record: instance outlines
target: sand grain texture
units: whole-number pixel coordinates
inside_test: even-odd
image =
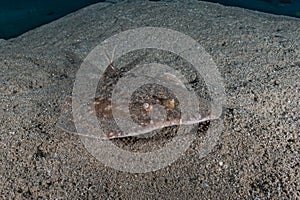
[[[299,131],[300,55],[300,19],[272,15],[196,1],[172,2],[127,2],[112,3],[99,3],[80,10],[61,19],[28,32],[17,38],[6,41],[0,41],[0,95],[0,199],[25,199],[42,197],[44,199],[207,199],[294,199],[300,198],[300,135]],[[227,100],[227,112],[224,118],[225,129],[213,151],[203,159],[199,159],[197,149],[199,140],[195,141],[185,155],[170,166],[155,172],[143,174],[133,174],[120,172],[105,166],[90,155],[77,136],[63,132],[55,127],[60,114],[60,109],[65,97],[71,94],[76,72],[85,56],[98,44],[106,38],[121,31],[142,26],[158,26],[180,31],[196,39],[212,56],[224,78]]]

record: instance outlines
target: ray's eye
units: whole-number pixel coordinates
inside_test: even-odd
[[[146,103],[143,104],[143,109],[148,112],[149,112],[153,110],[153,105],[146,102]]]

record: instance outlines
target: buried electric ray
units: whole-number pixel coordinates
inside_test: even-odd
[[[165,127],[180,125],[189,125],[219,118],[222,113],[216,114],[212,114],[210,101],[199,97],[193,92],[188,90],[182,81],[184,78],[177,72],[170,72],[170,68],[166,68],[162,65],[156,63],[154,68],[151,64],[132,70],[124,76],[120,76],[120,74],[111,63],[102,78],[103,85],[99,84],[95,95],[89,96],[84,98],[80,97],[67,97],[61,111],[61,116],[58,123],[58,127],[66,131],[82,136],[99,139],[108,139],[132,136],[140,136]],[[145,71],[139,70],[145,66]],[[113,84],[115,86],[112,91]]]
[[[61,116],[58,123],[58,127],[68,132],[74,133],[78,135],[100,139],[107,139],[143,135],[155,130],[170,126],[179,125],[189,125],[219,118],[221,114],[217,116],[211,115],[210,104],[208,100],[198,98],[197,104],[187,99],[183,105],[177,97],[164,87],[163,88],[161,83],[153,85],[146,84],[140,91],[133,94],[130,100],[124,100],[128,101],[122,105],[118,105],[112,101],[112,97],[99,97],[91,98],[87,104],[83,105],[72,105],[73,101],[71,97],[67,97],[63,106]],[[166,81],[175,83],[177,93],[189,98],[191,97],[186,95],[183,84],[174,78],[172,74],[166,73],[161,76]],[[74,121],[73,114],[74,109],[83,114]],[[74,123],[79,123],[83,126],[85,131],[77,131]],[[123,126],[120,129],[119,125]],[[121,94],[120,97],[125,96]]]

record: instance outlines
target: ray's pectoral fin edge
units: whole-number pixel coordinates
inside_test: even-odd
[[[58,121],[56,125],[59,129],[61,129],[66,132],[70,133],[77,134],[77,131],[73,120],[72,109],[72,97],[68,96],[67,96],[63,105],[61,109],[61,114]]]

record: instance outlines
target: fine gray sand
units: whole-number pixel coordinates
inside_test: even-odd
[[[17,38],[6,41],[0,39],[0,161],[0,199],[185,199],[300,199],[300,133],[299,129],[300,69],[300,19],[273,15],[196,1],[165,1],[155,2],[115,1],[115,3],[99,3],[80,10],[61,19],[28,32]],[[227,102],[224,117],[224,129],[215,146],[207,156],[200,158],[198,151],[201,140],[201,134],[178,160],[166,167],[157,171],[138,174],[122,172],[106,166],[91,155],[86,149],[79,136],[62,131],[56,125],[66,96],[71,95],[76,73],[84,59],[93,48],[105,39],[124,30],[146,26],[163,27],[179,31],[197,40],[213,58],[224,80]],[[130,139],[115,142],[124,148],[143,151],[143,144],[137,147]],[[151,147],[163,144],[157,136],[155,141],[150,143]]]

